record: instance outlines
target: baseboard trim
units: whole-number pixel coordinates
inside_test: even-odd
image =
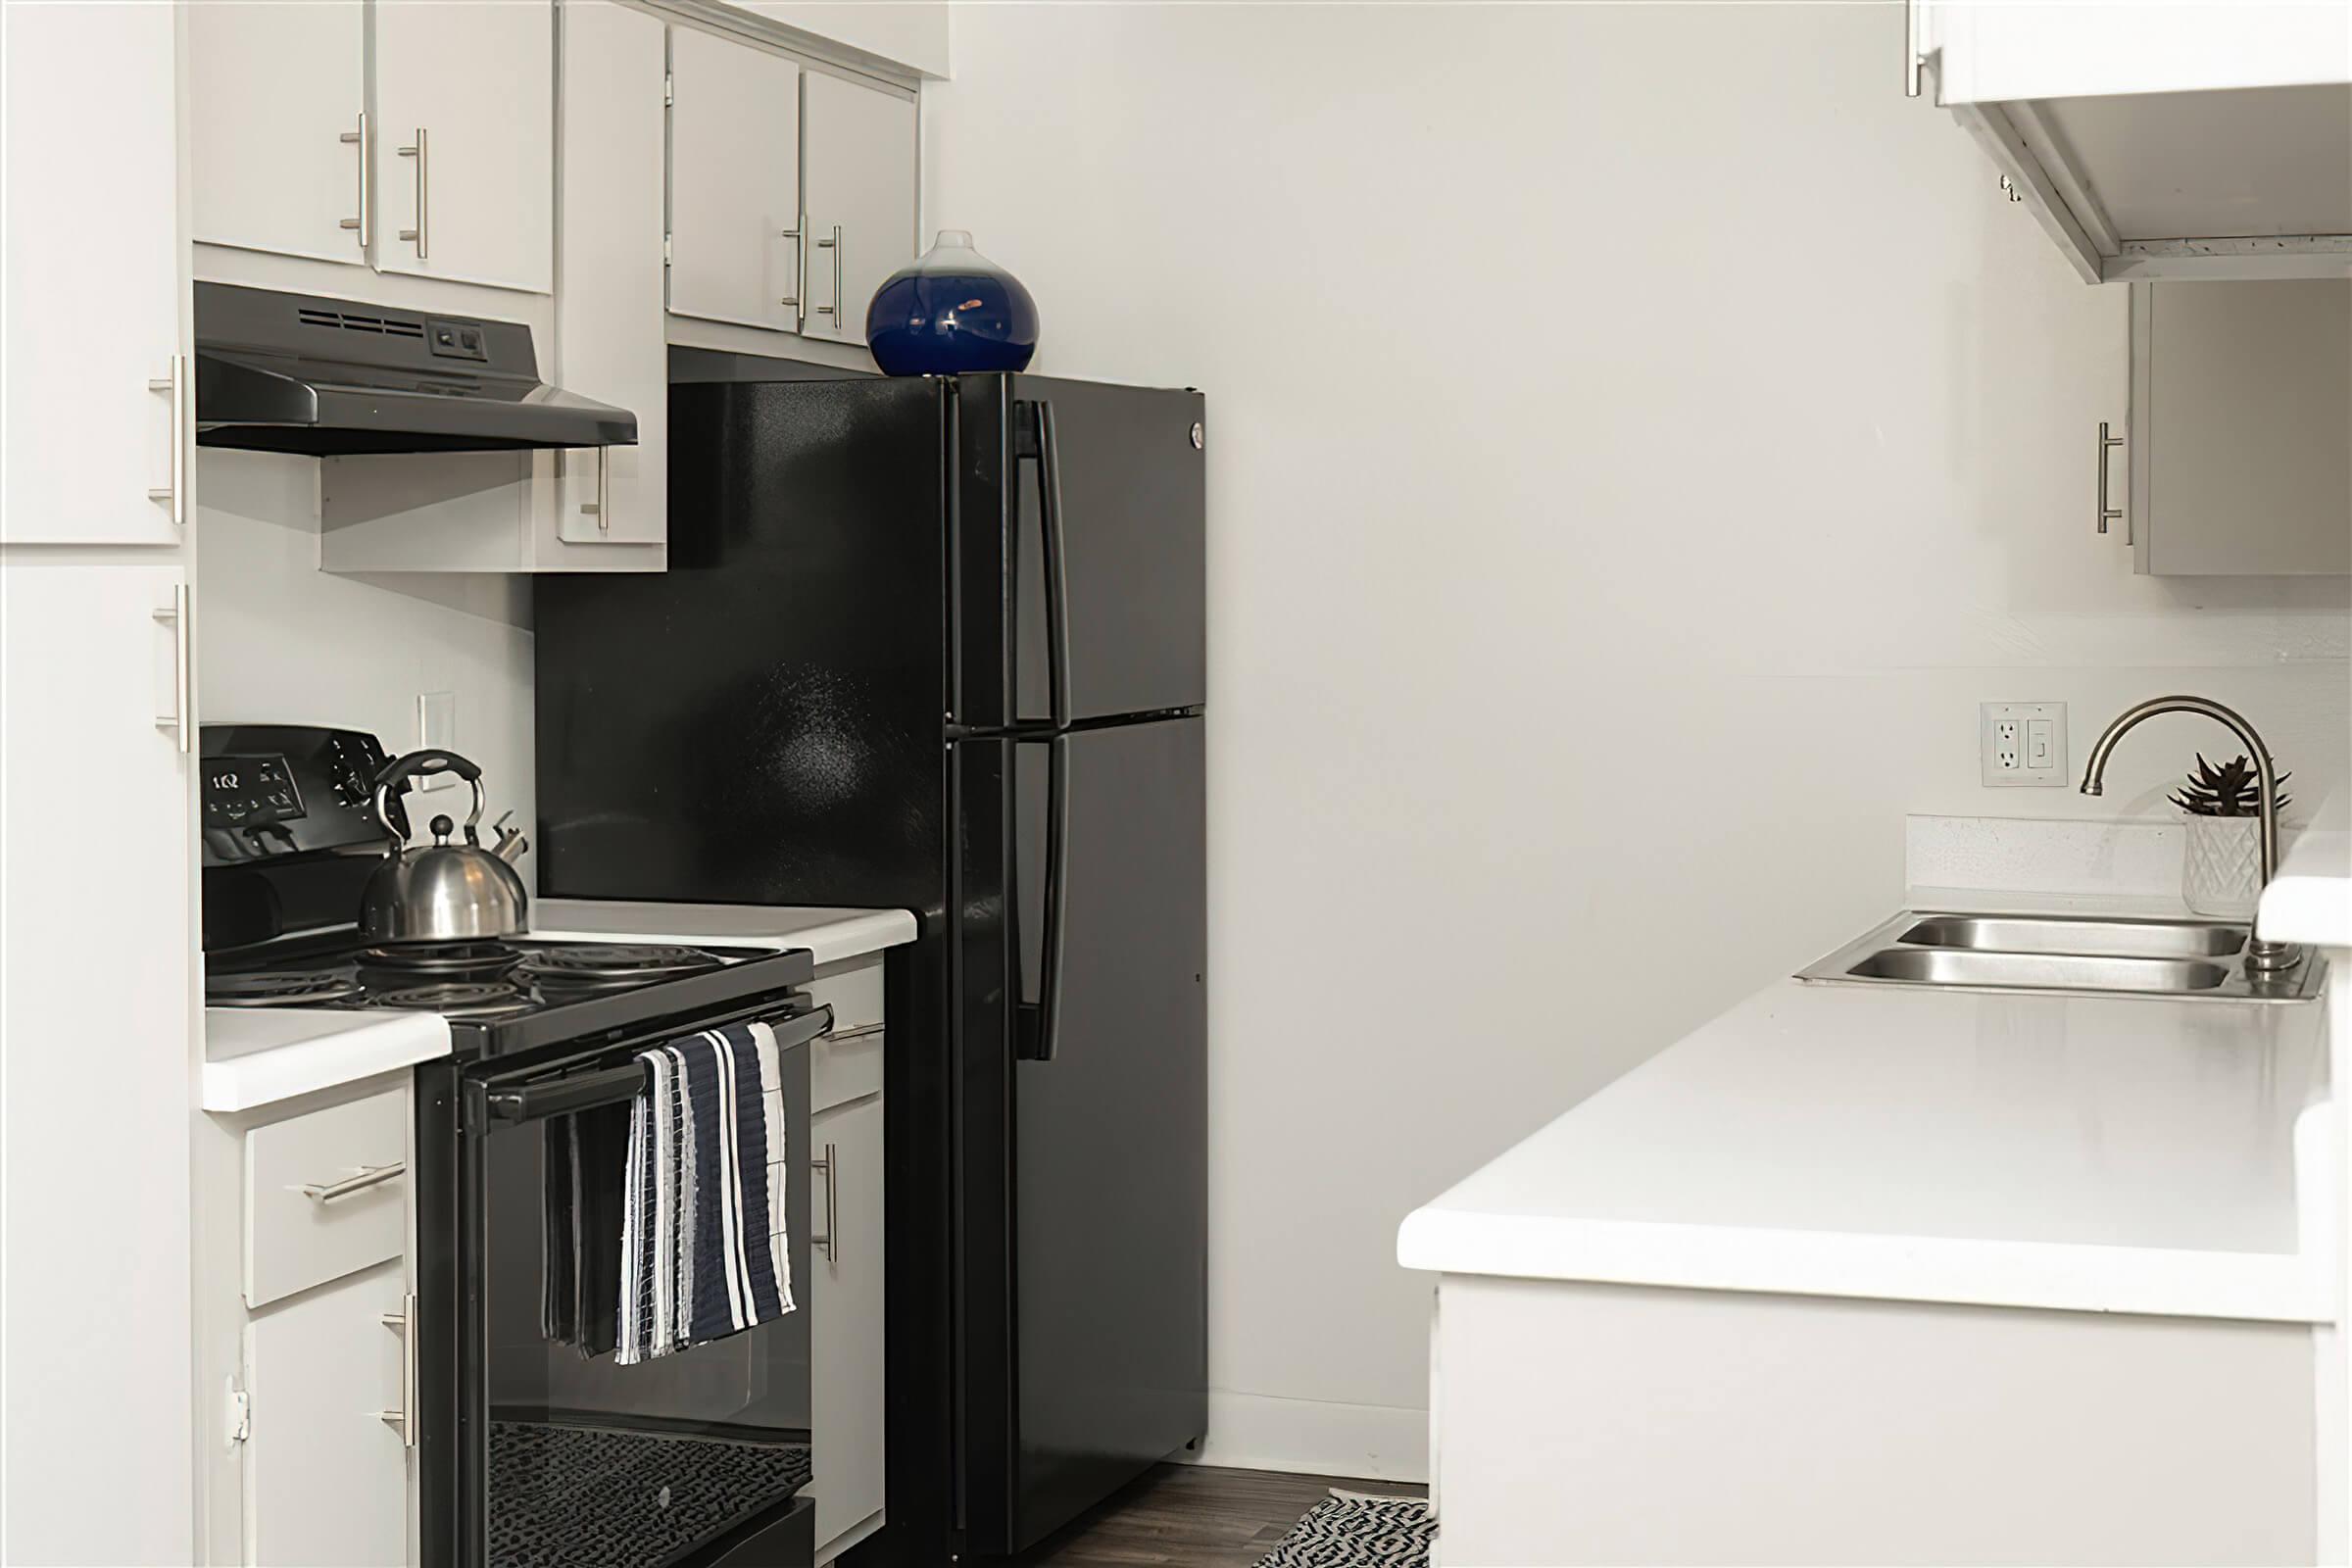
[[[1425,1409],[1367,1405],[1301,1399],[1212,1389],[1209,1394],[1209,1431],[1199,1451],[1172,1455],[1177,1461],[1225,1468],[1258,1469],[1326,1476],[1426,1484],[1429,1465],[1429,1415]]]

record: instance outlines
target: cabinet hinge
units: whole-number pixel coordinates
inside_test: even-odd
[[[250,1395],[232,1386],[228,1389],[225,1409],[225,1441],[234,1444],[249,1441],[251,1425],[251,1409]]]
[[[674,74],[665,72],[663,103],[665,107],[674,107]]]
[[[673,239],[671,234],[665,233],[663,237],[663,258],[665,267],[672,265],[673,257]]]

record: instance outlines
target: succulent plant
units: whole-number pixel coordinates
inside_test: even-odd
[[[2196,771],[2187,775],[2180,791],[2170,797],[2171,802],[2192,815],[2227,817],[2251,817],[2259,814],[2259,777],[2248,758],[2242,755],[2218,769],[2199,754]],[[2292,802],[2281,790],[2290,773],[2278,774],[2275,806],[2281,810]]]

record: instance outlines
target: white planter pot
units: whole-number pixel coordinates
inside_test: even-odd
[[[2207,917],[2240,919],[2252,918],[2260,892],[2259,818],[2186,815],[2186,840],[2183,863],[2183,899],[2189,909]]]

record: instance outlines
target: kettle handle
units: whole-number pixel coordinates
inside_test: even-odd
[[[478,844],[477,825],[485,808],[486,798],[479,766],[457,753],[439,749],[425,749],[402,755],[380,769],[373,782],[372,808],[376,819],[397,842],[405,838],[390,820],[389,806],[393,796],[407,793],[410,778],[449,772],[470,783],[472,795],[471,810],[464,827],[468,844]]]

